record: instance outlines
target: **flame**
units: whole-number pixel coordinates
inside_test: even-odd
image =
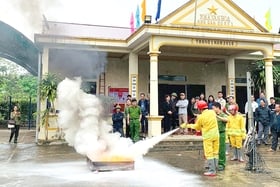
[[[99,159],[98,161],[103,162],[131,162],[135,161],[131,158],[122,156],[114,155],[116,156],[106,156]]]

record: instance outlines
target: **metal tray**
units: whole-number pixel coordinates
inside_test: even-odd
[[[87,160],[87,165],[91,171],[121,171],[130,170],[134,170],[134,161],[91,161],[88,157]]]

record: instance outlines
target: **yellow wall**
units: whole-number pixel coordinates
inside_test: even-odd
[[[178,85],[194,84],[205,85],[206,92],[206,96],[212,95],[215,97],[217,96],[217,92],[221,90],[221,86],[227,84],[227,74],[224,62],[221,62],[212,64],[208,64],[196,62],[182,62],[184,61],[177,62],[163,61],[159,61],[159,75],[182,75],[187,77],[187,82],[176,81],[164,81],[160,80],[158,84],[171,84]],[[121,88],[119,87],[127,88],[129,87],[128,78],[129,78],[128,71],[128,60],[120,61],[122,60],[117,60],[108,62],[106,72],[106,89],[108,86]],[[148,94],[149,86],[149,78],[150,68],[148,60],[139,60],[139,93],[143,92]],[[240,61],[236,60],[235,66],[236,70],[236,78],[246,78],[247,64],[249,62]],[[242,86],[246,86],[246,84],[241,84]]]

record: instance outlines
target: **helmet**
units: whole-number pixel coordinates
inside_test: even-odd
[[[238,110],[236,105],[234,103],[232,106],[231,104],[228,108],[229,111],[233,110],[235,112]]]
[[[205,109],[209,108],[208,107],[207,103],[203,100],[201,100],[197,102],[197,106],[199,110]]]

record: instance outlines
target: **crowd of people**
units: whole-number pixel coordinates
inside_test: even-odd
[[[145,138],[148,132],[148,121],[147,117],[149,114],[149,107],[150,109],[149,98],[144,94],[146,93],[142,93],[141,92],[139,101],[136,100],[136,98],[132,98],[131,95],[128,95],[126,101],[125,107],[124,109],[124,113],[120,112],[121,106],[117,104],[115,104],[115,111],[113,115],[112,114],[113,128],[113,132],[119,132],[123,138],[124,137],[131,138],[132,141],[135,142],[139,141],[141,138]],[[123,129],[124,125],[124,120],[125,122],[125,133]]]
[[[207,170],[203,175],[210,176],[215,176],[217,171],[221,171],[225,169],[226,165],[226,157],[231,149],[232,155],[231,161],[235,161],[244,162],[243,155],[242,146],[247,134],[252,132],[253,128],[257,135],[257,145],[270,145],[270,133],[272,137],[269,151],[276,151],[278,144],[278,139],[280,136],[280,104],[276,102],[274,97],[271,97],[269,103],[262,91],[259,98],[255,102],[255,97],[251,95],[251,109],[253,113],[253,126],[248,123],[248,112],[249,110],[248,101],[245,105],[245,116],[239,112],[239,107],[235,100],[234,96],[228,96],[224,98],[222,91],[218,91],[216,99],[213,95],[209,95],[207,100],[203,93],[198,96],[191,98],[190,101],[186,98],[186,93],[178,93],[174,92],[170,94],[165,94],[165,99],[161,105],[160,111],[163,116],[162,125],[162,132],[164,133],[176,128],[180,127],[177,133],[182,135],[189,134],[193,135],[194,133],[202,135],[203,139],[204,154],[207,161]],[[116,106],[116,112],[113,116],[113,130],[120,132],[122,136],[129,137],[135,142],[139,141],[141,137],[147,135],[148,125],[148,121],[146,117],[149,113],[149,99],[141,92],[139,101],[128,95],[124,111],[124,115],[121,115],[121,120],[117,117],[120,109],[119,105]],[[125,133],[118,127],[123,127],[123,119],[125,119]],[[253,166],[249,165],[246,169],[251,170]],[[116,123],[119,120],[121,124]]]
[[[246,123],[244,120],[244,116],[238,112],[239,108],[238,104],[234,101],[234,96],[228,96],[226,101],[223,97],[222,92],[218,92],[217,100],[214,100],[213,96],[209,96],[208,102],[202,97],[198,97],[194,99],[193,103],[195,103],[198,110],[190,110],[195,111],[194,115],[197,118],[192,125],[189,121],[181,124],[181,128],[190,128],[202,131],[204,152],[207,163],[208,170],[203,174],[207,176],[215,176],[217,171],[218,170],[225,170],[225,156],[228,152],[230,144],[233,156],[232,155],[231,161],[235,161],[244,162],[242,152],[242,146],[247,134],[249,133],[256,132],[257,136],[257,146],[262,144],[269,145],[270,143],[269,136],[270,132],[272,136],[272,141],[271,148],[267,151],[272,152],[276,151],[278,144],[278,140],[280,133],[280,104],[276,102],[274,97],[270,97],[270,102],[267,101],[263,92],[260,93],[260,97],[255,101],[253,94],[251,97],[251,106],[253,123],[250,125],[248,122],[248,108],[249,110],[248,101],[245,105]],[[247,170],[252,170],[252,163],[249,162],[246,167]],[[219,140],[217,144],[217,134],[219,134]],[[246,155],[249,157],[253,155]],[[212,109],[214,112],[210,112]]]

